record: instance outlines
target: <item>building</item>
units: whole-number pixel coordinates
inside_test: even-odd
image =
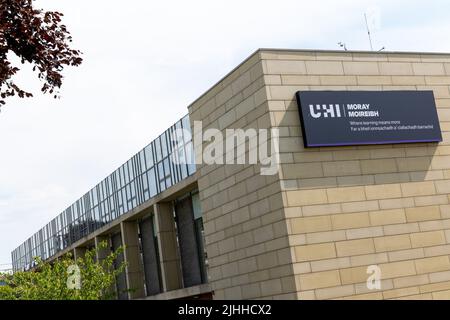
[[[113,249],[125,243],[126,249],[122,257],[128,264],[125,274],[117,282],[119,299],[168,299],[190,297],[222,299],[390,299],[397,298],[450,299],[450,54],[419,53],[284,50],[259,49],[188,107],[189,114],[177,123],[15,250],[12,254],[14,271],[31,268],[33,255],[51,260],[71,251],[76,257],[103,240],[108,241]],[[392,91],[398,91],[408,102],[394,105],[385,113],[411,107],[399,117],[433,118],[438,122],[430,127],[395,125],[395,132],[385,126],[367,136],[372,142],[339,146],[339,126],[310,126],[309,119],[300,118],[298,99],[317,99],[302,93],[323,90],[352,94],[356,91],[372,91],[375,107],[381,107]],[[203,129],[215,129],[215,133],[226,133],[228,129],[278,129],[280,170],[270,175],[263,175],[261,163],[231,164],[199,162],[195,165],[169,160],[192,158],[210,145],[207,140],[194,145],[197,133],[194,129],[194,121],[202,121]],[[321,118],[342,116],[340,108],[333,111],[319,103],[317,109],[311,103],[311,116]],[[354,103],[361,106],[354,117],[377,117],[379,109],[364,113],[364,100]],[[368,277],[380,275],[380,288],[368,286]],[[315,138],[330,140],[335,146],[313,146]],[[416,105],[429,107],[423,115],[415,112]],[[177,128],[186,128],[184,136],[174,134]],[[246,153],[250,154],[252,147],[244,143]],[[119,293],[126,288],[135,289],[125,294]],[[175,135],[178,143],[171,141]]]

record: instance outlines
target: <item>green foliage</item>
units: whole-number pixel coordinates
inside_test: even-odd
[[[106,241],[97,248],[86,251],[85,256],[78,258],[75,262],[70,253],[52,263],[45,262],[40,259],[36,259],[36,266],[33,271],[23,272],[17,272],[11,275],[4,275],[6,286],[0,286],[0,300],[93,300],[110,299],[115,296],[114,287],[116,277],[125,270],[125,264],[123,263],[115,268],[114,264],[118,256],[123,253],[123,248],[119,248],[116,252],[112,252],[103,259],[96,261],[97,252],[104,250],[107,246]]]

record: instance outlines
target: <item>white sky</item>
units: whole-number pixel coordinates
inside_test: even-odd
[[[0,270],[10,261],[10,252],[172,124],[187,113],[187,106],[256,49],[262,47],[324,49],[339,49],[337,42],[345,42],[349,50],[368,50],[369,46],[364,20],[364,12],[374,13],[373,34],[374,50],[385,46],[387,50],[432,51],[450,52],[450,32],[450,1],[343,1],[255,0],[176,1],[98,0],[94,1],[36,0],[36,6],[51,10],[57,9],[65,14],[64,22],[74,36],[74,46],[84,52],[82,67],[67,70],[60,101],[39,94],[39,81],[29,68],[23,65],[17,81],[35,93],[35,97],[27,100],[9,100],[0,114]]]

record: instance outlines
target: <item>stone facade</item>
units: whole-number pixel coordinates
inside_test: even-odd
[[[341,298],[384,299],[401,298],[450,299],[450,55],[437,54],[267,50],[262,49],[255,53],[189,107],[190,121],[202,120],[204,128],[216,128],[223,131],[227,128],[279,128],[281,169],[277,175],[261,176],[259,165],[198,165],[199,176],[198,185],[204,217],[205,236],[209,266],[209,281],[217,299],[328,299]],[[299,90],[434,90],[443,138],[442,143],[314,148],[304,149],[295,94]],[[369,290],[366,285],[368,265],[379,265],[382,275],[381,290]]]

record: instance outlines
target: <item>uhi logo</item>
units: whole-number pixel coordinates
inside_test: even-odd
[[[310,104],[309,107],[311,117],[316,118],[325,117],[323,118],[328,118],[328,117],[332,118],[341,117],[341,113],[340,106],[339,104],[315,104],[317,105]]]

